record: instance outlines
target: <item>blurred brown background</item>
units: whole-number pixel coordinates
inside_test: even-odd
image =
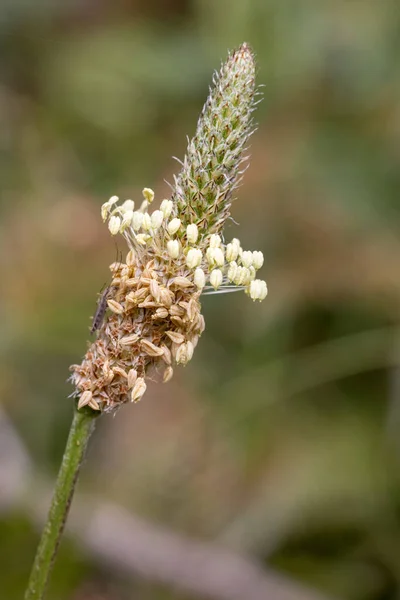
[[[258,82],[264,84],[264,100],[256,114],[259,127],[251,146],[252,161],[232,213],[241,226],[229,225],[228,237],[239,236],[244,246],[263,250],[266,262],[260,274],[267,279],[270,293],[264,304],[254,304],[242,294],[205,297],[203,303],[207,327],[192,362],[167,385],[153,384],[139,406],[129,406],[99,423],[80,482],[79,491],[48,594],[49,600],[158,600],[233,599],[310,600],[314,599],[385,600],[400,598],[400,370],[400,204],[400,6],[397,0],[135,0],[36,0],[3,0],[0,5],[0,178],[1,310],[0,541],[0,598],[14,600],[22,597],[51,483],[59,465],[71,417],[67,368],[84,354],[97,293],[109,277],[107,265],[115,259],[115,246],[100,218],[99,206],[113,194],[136,199],[144,186],[152,187],[161,201],[177,167],[171,156],[184,156],[186,135],[192,135],[213,74],[228,50],[247,40],[258,55]]]

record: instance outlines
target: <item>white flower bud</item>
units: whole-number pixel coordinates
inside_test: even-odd
[[[220,247],[221,243],[221,238],[218,234],[214,234],[210,236],[209,247],[212,248],[216,248]]]
[[[143,213],[138,211],[136,211],[133,213],[132,222],[132,228],[135,230],[133,231],[137,231],[141,228],[143,220]]]
[[[149,188],[144,188],[142,191],[143,196],[147,202],[148,201],[150,204],[153,200],[155,195],[153,190]]]
[[[111,206],[117,202],[119,198],[116,196],[112,196],[109,200],[102,205],[101,210],[101,215],[104,223],[107,219],[108,215],[110,211]]]
[[[170,257],[174,259],[178,258],[180,249],[178,240],[169,240],[167,243],[167,251]]]
[[[261,268],[264,262],[264,257],[262,252],[260,251],[253,251],[253,265],[256,270],[257,270]]]
[[[153,229],[157,230],[162,224],[164,217],[164,213],[160,210],[156,210],[152,213],[151,218],[151,222]]]
[[[253,253],[250,251],[243,251],[241,255],[241,261],[243,266],[247,268],[248,268],[252,265],[253,259]]]
[[[165,199],[161,202],[160,209],[163,213],[165,218],[169,218],[170,214],[171,215],[173,207],[173,202],[174,201]]]
[[[194,275],[194,282],[197,288],[202,289],[203,289],[205,285],[206,279],[204,271],[200,268],[196,268]]]
[[[231,243],[228,243],[226,247],[226,258],[228,262],[236,261],[236,260],[238,256],[238,248],[235,244]]]
[[[223,275],[221,270],[219,269],[215,269],[211,272],[210,277],[210,283],[216,290],[222,283],[223,279]]]
[[[148,231],[151,229],[152,225],[151,218],[149,214],[148,213],[144,213],[143,216],[142,226],[143,230]]]
[[[230,262],[227,274],[227,277],[230,282],[235,282],[238,266],[236,262],[235,261],[231,261],[233,262]]]
[[[168,232],[170,235],[174,235],[177,232],[181,225],[181,220],[178,218],[174,218],[168,223],[167,228]]]
[[[250,296],[254,301],[257,300],[262,301],[267,295],[268,291],[266,282],[262,280],[257,279],[250,282],[248,292]]]
[[[198,238],[198,228],[196,224],[189,224],[186,230],[188,243],[195,244]]]
[[[138,377],[133,387],[131,394],[131,400],[132,402],[136,402],[140,401],[145,392],[147,387],[143,377]]]
[[[121,233],[122,232],[130,225],[132,221],[133,215],[134,214],[132,210],[128,211],[125,211],[123,215],[122,223],[120,229]]]
[[[128,199],[123,203],[121,207],[121,211],[123,214],[128,211],[133,211],[134,209],[134,201],[130,199]]]
[[[109,220],[108,226],[109,230],[112,235],[116,235],[119,232],[121,224],[121,220],[120,217],[116,216],[112,216]]]
[[[197,267],[201,264],[202,260],[202,253],[200,249],[196,248],[191,248],[188,252],[187,256],[186,257],[186,263],[189,268],[193,268]]]
[[[223,252],[221,248],[211,248],[211,247],[207,249],[206,253],[207,259],[210,265],[213,266],[223,266],[224,264],[224,256]]]

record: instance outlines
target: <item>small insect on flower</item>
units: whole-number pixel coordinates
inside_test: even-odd
[[[96,311],[92,322],[92,326],[89,333],[94,334],[98,330],[99,330],[104,320],[105,314],[107,309],[107,305],[108,295],[112,286],[108,286],[103,292],[98,302]]]
[[[108,303],[108,297],[112,287],[111,285],[108,285],[103,292],[100,297],[98,301],[96,311],[93,318],[90,333],[92,335],[99,330],[103,323],[106,312],[108,306],[107,301]],[[117,251],[117,259],[118,257],[118,249]],[[115,198],[113,196],[112,200]],[[122,254],[121,259],[122,261]]]

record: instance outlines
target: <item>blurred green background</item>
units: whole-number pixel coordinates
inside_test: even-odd
[[[203,298],[206,329],[192,362],[167,385],[153,384],[140,405],[127,407],[99,423],[78,488],[92,501],[120,506],[148,524],[180,538],[239,553],[297,589],[318,590],[322,597],[356,600],[386,600],[400,598],[400,276],[400,6],[398,0],[73,0],[3,0],[0,5],[0,192],[1,295],[0,382],[2,409],[0,436],[0,598],[21,599],[38,538],[40,511],[46,510],[48,497],[40,492],[55,479],[72,416],[68,367],[84,354],[97,293],[109,277],[108,264],[114,260],[116,248],[100,218],[100,205],[112,195],[137,199],[144,186],[153,188],[159,201],[169,193],[166,185],[178,168],[171,156],[183,157],[187,135],[192,135],[214,70],[230,49],[247,40],[258,56],[258,83],[264,84],[264,99],[256,114],[259,127],[251,142],[251,165],[232,212],[241,227],[229,224],[227,237],[239,236],[244,246],[264,251],[265,264],[260,275],[268,280],[269,298],[256,305],[241,293]],[[49,600],[194,600],[205,596],[160,578],[151,570],[120,569],[95,555],[73,531],[65,537],[48,594]],[[80,511],[78,499],[70,518]]]

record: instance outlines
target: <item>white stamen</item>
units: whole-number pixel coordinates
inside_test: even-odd
[[[229,293],[234,292],[243,291],[244,287],[245,286],[237,286],[231,287],[225,286],[215,290],[215,289],[211,288],[205,288],[205,291],[203,291],[202,295],[212,295]]]
[[[197,267],[201,264],[202,260],[202,253],[200,249],[196,248],[191,248],[188,252],[187,256],[186,257],[186,263],[189,268],[193,268]]]
[[[145,231],[149,231],[151,229],[152,225],[151,218],[149,214],[148,213],[144,213],[143,216],[142,227]]]
[[[120,210],[123,215],[126,212],[135,210],[134,209],[134,201],[130,199],[127,199],[122,205]]]
[[[209,247],[206,252],[206,256],[210,266],[223,266],[224,264],[224,255],[222,249],[218,247],[216,248]]]
[[[178,240],[169,240],[167,243],[167,251],[170,257],[174,259],[178,258],[180,249]]]
[[[252,265],[253,259],[253,253],[250,251],[243,251],[241,257],[241,261],[243,266],[247,268],[248,268]]]
[[[143,196],[150,204],[153,200],[155,195],[153,190],[149,188],[144,188],[142,191]]]
[[[223,279],[223,275],[221,270],[219,269],[215,269],[211,272],[210,277],[210,282],[212,286],[216,289],[222,284]]]
[[[138,211],[133,212],[132,223],[132,227],[134,231],[139,231],[142,225],[143,221],[143,213]]]
[[[174,235],[177,232],[181,225],[181,220],[178,218],[174,218],[168,223],[167,228],[168,232],[170,235]]]
[[[198,228],[196,224],[189,224],[186,230],[188,243],[195,244],[198,238]]]
[[[151,218],[151,222],[153,229],[157,230],[162,224],[164,217],[164,213],[160,210],[156,210],[152,213]]]
[[[229,281],[233,282],[235,281],[238,268],[237,262],[233,261],[231,262],[230,262],[227,274],[227,277]]]
[[[138,234],[135,239],[137,243],[144,246],[144,244],[145,246],[150,239],[151,241],[151,236],[148,234],[144,234]]]
[[[102,205],[101,210],[101,215],[104,223],[106,221],[110,211],[111,206],[116,203],[119,199],[117,196],[112,196],[109,200]]]
[[[121,233],[122,232],[130,225],[132,221],[133,215],[134,214],[132,210],[128,210],[130,211],[126,211],[123,213],[123,217],[120,229]]]
[[[264,257],[262,252],[260,251],[253,251],[253,265],[255,268],[257,270],[261,268],[264,262]]]
[[[248,292],[250,296],[254,301],[257,300],[262,301],[266,297],[268,292],[266,282],[262,280],[252,280],[248,288]]]
[[[194,282],[197,288],[201,289],[204,288],[206,280],[205,274],[202,268],[196,268],[194,275]]]
[[[219,248],[221,244],[221,238],[218,234],[214,234],[210,236],[209,247],[212,248]]]
[[[165,218],[168,219],[171,214],[173,207],[173,201],[165,199],[161,202],[160,209],[163,213]]]
[[[228,243],[226,247],[226,260],[229,262],[236,261],[236,260],[238,256],[238,250],[237,246],[231,243]]]
[[[109,230],[112,235],[116,235],[119,232],[121,224],[121,220],[120,217],[116,216],[112,216],[109,220],[108,226]]]

